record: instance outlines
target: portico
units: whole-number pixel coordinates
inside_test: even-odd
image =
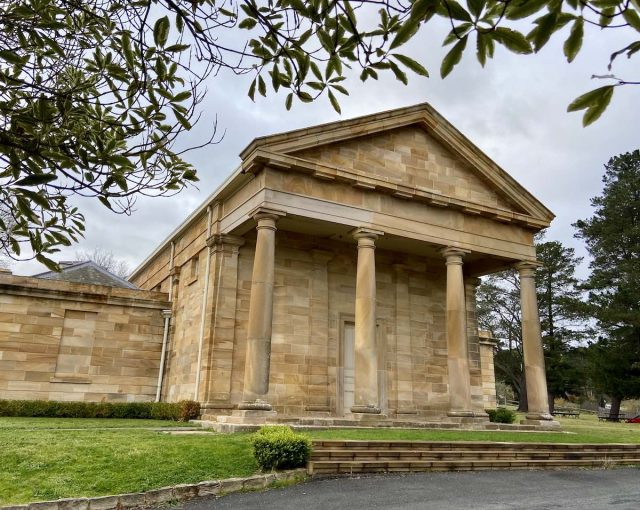
[[[188,355],[188,342],[173,342],[173,363],[166,375],[165,398],[174,400],[189,392],[190,374],[197,369],[204,373],[199,394],[208,417],[217,420],[311,417],[343,417],[349,419],[484,420],[482,374],[474,298],[478,276],[516,266],[521,277],[525,361],[530,408],[528,419],[540,425],[550,422],[533,272],[535,265],[534,233],[548,225],[553,215],[428,105],[418,106],[254,140],[242,153],[243,164],[206,203],[211,213],[205,216],[198,211],[134,273],[134,281],[145,289],[164,285],[164,266],[204,265],[208,255],[210,270],[188,283],[180,283],[174,307],[173,336],[195,319],[198,307],[184,306],[209,292],[201,367],[195,367]],[[215,239],[217,249],[200,252],[197,248],[203,231]]]

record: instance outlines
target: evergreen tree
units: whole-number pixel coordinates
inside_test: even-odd
[[[595,213],[591,218],[580,220],[574,225],[578,230],[577,237],[584,239],[592,259],[590,264],[591,274],[585,285],[589,293],[588,307],[605,334],[591,350],[592,377],[594,385],[612,398],[611,414],[618,413],[622,399],[640,396],[640,150],[612,157],[605,166],[604,187],[602,194],[591,200]]]

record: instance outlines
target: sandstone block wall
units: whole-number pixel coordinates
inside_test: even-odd
[[[169,308],[166,294],[6,275],[0,275],[0,399],[30,399],[106,401],[149,401],[155,398],[163,331],[162,309]]]

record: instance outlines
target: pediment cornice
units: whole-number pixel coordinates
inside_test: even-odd
[[[503,169],[493,161],[428,104],[423,104],[367,116],[274,135],[255,139],[241,154],[244,167],[268,154],[276,166],[281,159],[294,157],[290,164],[295,161],[295,166],[308,168],[310,164],[319,167],[314,177],[323,178],[337,178],[332,174],[349,174],[343,169],[334,168],[297,158],[291,154],[310,148],[347,141],[356,138],[376,134],[403,127],[416,126],[422,129],[466,163],[476,174],[490,185],[499,194],[523,210],[525,214],[513,213],[509,211],[503,211],[510,215],[527,218],[527,222],[536,228],[543,228],[549,225],[555,215],[525,189]],[[492,208],[451,197],[431,193],[433,202],[443,201],[449,204],[465,203],[463,207],[468,207],[470,212],[478,208],[488,209]],[[372,176],[358,175],[358,186],[384,189],[382,180]],[[386,188],[397,186],[397,197],[406,194],[412,196],[430,192],[388,182]],[[326,169],[330,169],[328,177],[323,176]]]

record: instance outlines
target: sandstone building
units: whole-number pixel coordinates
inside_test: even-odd
[[[141,288],[168,293],[172,308],[171,331],[161,393],[168,400],[195,398],[204,404],[206,415],[224,421],[277,413],[281,416],[410,417],[417,419],[482,416],[489,396],[484,394],[493,374],[483,374],[481,348],[475,312],[475,292],[479,276],[516,266],[521,276],[525,354],[531,420],[549,420],[544,365],[533,275],[536,264],[533,234],[548,226],[554,215],[429,106],[425,104],[256,139],[241,152],[242,163],[226,182],[139,266],[130,279]]]
[[[485,420],[484,408],[496,406],[491,342],[479,335],[475,307],[475,292],[480,276],[517,266],[521,277],[524,347],[530,421],[550,424],[534,279],[536,261],[533,234],[548,226],[554,215],[429,106],[425,104],[256,139],[241,153],[242,165],[135,270],[129,281],[141,290],[0,275],[0,398],[163,400],[197,399],[202,403],[206,417],[220,421],[262,420],[271,417],[343,417],[348,419]]]

